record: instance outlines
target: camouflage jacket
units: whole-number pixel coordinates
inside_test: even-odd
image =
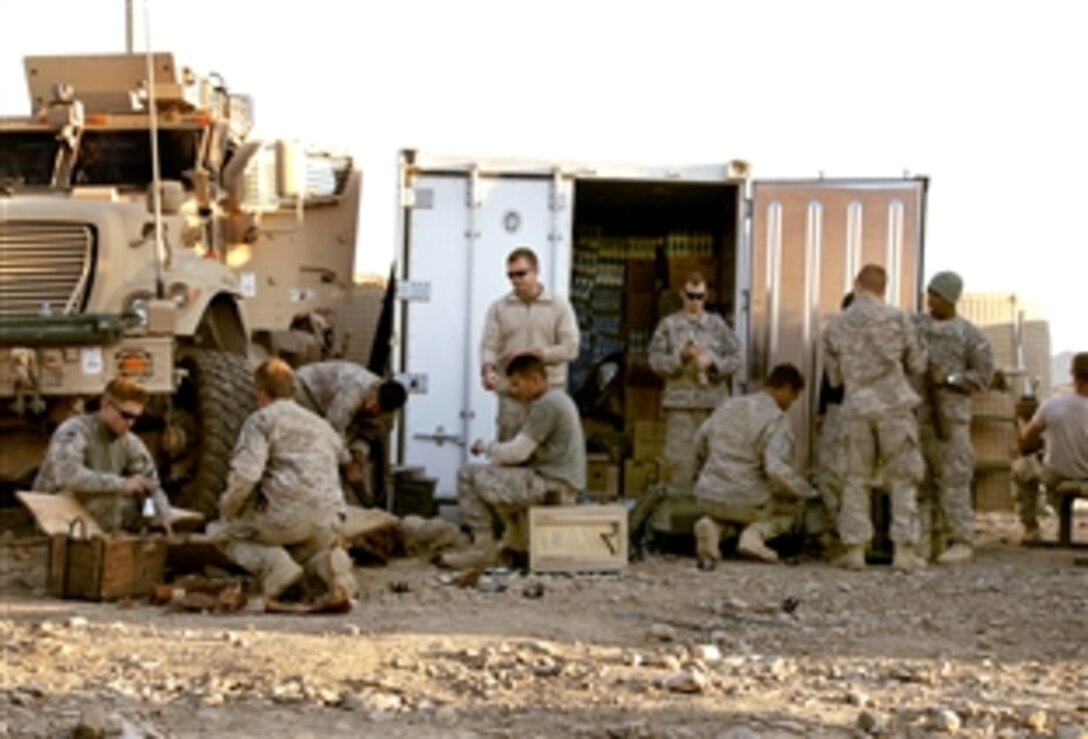
[[[927,314],[916,316],[920,339],[927,352],[929,365],[939,378],[945,379],[954,374],[961,378],[955,387],[942,384],[937,386],[937,400],[943,417],[946,421],[968,423],[971,415],[969,394],[983,390],[988,386],[994,370],[994,359],[990,343],[981,330],[965,319],[959,316],[943,321],[937,320]],[[927,402],[919,408],[921,419],[925,420],[934,412]],[[916,379],[925,399],[923,384],[926,379],[923,374]]]
[[[921,401],[909,378],[926,370],[926,355],[914,323],[908,314],[869,295],[859,294],[851,306],[831,319],[823,335],[824,362],[831,387],[844,386],[843,414],[847,417],[877,418],[885,414],[913,409]]]
[[[34,490],[46,492],[122,493],[126,478],[141,474],[156,482],[156,489],[151,495],[158,517],[168,519],[171,510],[167,497],[158,484],[158,475],[153,459],[141,439],[130,431],[119,437],[115,435],[96,412],[70,418],[61,424],[54,433],[34,484]]]
[[[742,367],[739,341],[721,315],[705,313],[693,318],[680,310],[664,318],[655,329],[649,348],[649,362],[651,369],[666,380],[662,404],[665,409],[713,409],[729,395],[730,377]],[[711,365],[702,378],[693,363],[685,363],[681,357],[682,350],[689,340],[710,355]]]
[[[356,363],[340,360],[306,364],[295,371],[295,400],[303,407],[325,418],[345,442],[348,429],[356,415],[366,394],[375,386],[381,383],[381,378]]]
[[[788,416],[765,391],[726,400],[695,433],[696,458],[702,465],[695,487],[695,494],[700,499],[739,508],[758,508],[768,503],[773,495],[778,494],[788,497],[810,497],[813,489],[793,467],[794,437]]]
[[[256,411],[247,418],[240,432],[232,457],[226,490],[220,501],[220,512],[225,519],[238,517],[251,508],[269,519],[287,521],[296,517],[327,513],[332,517],[344,512],[345,505],[339,477],[338,463],[343,446],[341,440],[326,421],[289,399],[279,399]]]

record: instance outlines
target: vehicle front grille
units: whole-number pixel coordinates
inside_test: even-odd
[[[90,285],[95,244],[95,230],[88,224],[30,221],[0,221],[0,315],[11,316],[78,313],[82,310]]]

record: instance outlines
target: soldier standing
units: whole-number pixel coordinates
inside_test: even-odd
[[[356,588],[350,558],[337,542],[345,517],[345,506],[337,470],[343,443],[325,420],[298,405],[292,398],[294,391],[292,368],[278,358],[265,361],[255,372],[257,409],[243,424],[232,458],[227,487],[220,501],[221,520],[208,527],[223,552],[237,564],[259,577],[264,597],[276,599],[310,572],[327,584],[330,600],[343,601],[355,596]]]
[[[694,525],[700,569],[719,559],[719,546],[724,527],[730,524],[744,525],[737,547],[738,553],[769,562],[778,562],[778,555],[766,542],[789,531],[797,520],[803,500],[819,495],[793,468],[794,438],[787,411],[804,390],[804,377],[795,366],[787,364],[774,367],[761,391],[724,401],[698,430],[695,439],[696,457],[703,462],[694,491],[706,514]]]
[[[567,381],[567,364],[578,356],[580,338],[577,319],[569,301],[548,291],[539,280],[539,262],[536,254],[529,247],[521,246],[510,252],[506,263],[507,275],[513,286],[513,290],[493,303],[487,312],[481,343],[481,381],[484,388],[498,393],[497,440],[504,441],[511,439],[524,424],[528,409],[513,396],[503,374],[508,362],[516,356],[527,353],[537,356],[545,365],[550,387],[563,390]]]
[[[951,545],[938,556],[937,561],[944,564],[964,562],[973,557],[974,520],[970,486],[974,471],[974,458],[970,435],[970,394],[987,388],[994,369],[994,361],[990,343],[979,329],[956,313],[956,304],[962,293],[963,281],[955,272],[940,272],[931,279],[927,289],[928,315],[918,316],[919,336],[927,351],[929,366],[924,380],[926,384],[925,401],[919,408],[919,426],[923,452],[927,465],[925,481],[920,489],[919,510],[921,528],[920,553],[928,558],[940,530],[934,523],[936,512],[949,528]]]
[[[116,378],[107,385],[97,411],[70,418],[61,424],[54,433],[34,484],[34,490],[45,492],[70,492],[82,503],[105,531],[138,530],[149,513],[171,535],[169,502],[160,485],[154,462],[144,443],[131,429],[141,415],[147,402],[147,393],[140,385],[126,378]]]
[[[455,570],[492,565],[504,549],[520,554],[529,548],[522,518],[530,506],[543,504],[553,498],[558,502],[573,502],[575,495],[584,488],[586,470],[585,445],[580,418],[573,400],[563,391],[550,386],[544,363],[537,356],[523,355],[510,360],[506,370],[509,389],[514,398],[529,409],[525,423],[510,441],[485,443],[477,439],[470,448],[474,455],[486,454],[492,463],[484,465],[466,465],[458,473],[458,502],[463,522],[472,530],[474,544],[469,550],[443,555],[440,563]],[[504,526],[502,542],[495,542],[492,526],[493,516],[498,516]]]
[[[664,318],[655,329],[649,349],[649,366],[666,381],[662,401],[666,428],[664,457],[668,470],[670,489],[676,493],[689,492],[695,476],[694,440],[696,432],[711,413],[729,394],[730,377],[741,368],[739,342],[723,317],[706,311],[707,286],[701,273],[691,273],[681,293],[683,309]]]
[[[344,445],[341,461],[341,475],[346,485],[345,492],[362,494],[366,504],[373,503],[372,491],[367,490],[364,470],[369,462],[371,443],[385,436],[390,417],[406,403],[407,392],[399,382],[392,380],[385,381],[362,366],[349,361],[335,360],[308,364],[296,370],[294,375],[295,399],[299,405],[325,418],[339,435]]]
[[[884,268],[867,264],[858,274],[854,287],[855,300],[849,308],[832,318],[824,334],[824,363],[831,386],[844,386],[843,414],[848,458],[848,469],[838,521],[839,535],[847,550],[837,563],[852,570],[865,567],[865,548],[874,533],[870,513],[870,486],[879,466],[890,489],[892,513],[890,536],[895,545],[894,568],[910,570],[925,567],[925,561],[917,555],[917,485],[924,475],[924,463],[919,448],[917,422],[912,412],[921,400],[907,378],[925,372],[926,356],[910,316],[884,302],[887,278]]]

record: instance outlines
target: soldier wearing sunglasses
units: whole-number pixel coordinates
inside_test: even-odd
[[[662,402],[666,431],[664,455],[671,493],[677,494],[690,493],[695,475],[694,441],[696,432],[717,406],[728,397],[731,376],[741,368],[741,360],[739,342],[723,317],[706,311],[707,286],[704,277],[698,273],[691,273],[681,292],[683,306],[681,310],[664,318],[655,329],[649,349],[649,363],[652,370],[664,379],[665,385]]]
[[[142,441],[131,429],[142,414],[147,401],[147,393],[139,384],[126,378],[116,378],[107,385],[97,411],[73,417],[61,424],[54,433],[34,485],[36,492],[72,492],[106,532],[121,530],[136,531],[143,527],[147,518],[152,518],[170,534],[170,504],[160,485],[152,457]]]

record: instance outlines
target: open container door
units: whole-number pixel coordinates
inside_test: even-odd
[[[842,298],[851,290],[855,275],[864,264],[876,263],[888,270],[887,302],[910,312],[918,311],[922,285],[926,178],[877,180],[770,181],[753,183],[753,195],[750,252],[750,312],[747,329],[751,366],[748,374],[756,388],[774,365],[788,361],[800,368],[806,379],[807,392],[791,411],[798,441],[798,462],[804,466],[813,461],[815,421],[822,368],[821,337],[828,320],[839,311]]]
[[[474,439],[492,440],[497,404],[494,393],[483,390],[480,380],[480,343],[487,307],[511,289],[505,270],[505,258],[517,245],[529,245],[540,258],[541,281],[557,293],[565,295],[569,270],[570,182],[550,173],[502,171],[483,164],[437,163],[402,162],[402,256],[398,292],[403,305],[399,315],[400,356],[397,366],[411,393],[402,415],[399,458],[405,465],[425,467],[427,476],[437,478],[436,497],[456,498],[456,472],[470,458],[469,449]]]

